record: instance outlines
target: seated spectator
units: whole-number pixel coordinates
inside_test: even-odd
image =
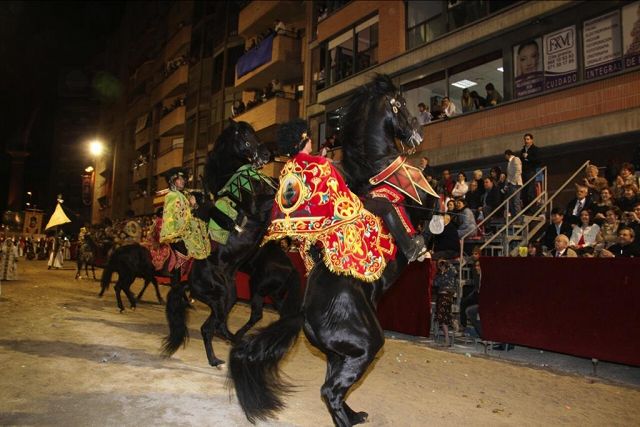
[[[640,236],[640,201],[633,206],[633,211],[623,213],[623,220],[626,227],[631,228],[634,232],[636,236]]]
[[[635,169],[631,163],[623,163],[620,168],[619,174],[616,178],[612,188],[614,198],[618,199],[622,197],[624,192],[624,186],[629,184],[633,185],[637,185],[637,180],[635,176],[634,177]]]
[[[600,233],[600,227],[596,224],[593,223],[591,211],[588,209],[582,209],[579,216],[580,222],[579,224],[574,224],[569,244],[572,249],[580,256],[587,254],[592,255],[597,244],[602,243],[602,237]]]
[[[428,163],[430,162],[428,157],[427,156],[423,156],[420,160],[420,166],[419,166],[422,171],[423,174],[428,181],[433,178],[434,174],[433,167]]]
[[[456,107],[454,103],[450,101],[451,100],[447,97],[442,98],[441,107],[441,113],[440,118],[449,118],[457,114]]]
[[[610,188],[605,188],[600,191],[599,202],[592,205],[592,210],[594,214],[594,220],[598,225],[602,225],[605,219],[605,215],[607,210],[614,206],[612,194]]]
[[[455,204],[454,199],[450,198],[446,200],[446,207],[445,211],[448,212],[453,212],[455,209]]]
[[[571,224],[579,224],[579,213],[584,209],[591,209],[593,204],[593,200],[589,196],[587,187],[577,184],[576,185],[576,197],[569,202],[565,211],[565,219]]]
[[[618,242],[607,249],[603,249],[600,254],[601,257],[611,258],[616,257],[640,257],[640,248],[636,242],[635,244],[635,232],[629,228],[620,228],[618,231]]]
[[[529,242],[527,246],[527,257],[540,257],[544,256],[543,252],[538,243],[534,242]]]
[[[432,259],[452,259],[460,256],[460,242],[457,231],[457,227],[451,220],[451,216],[445,213],[444,218],[444,229],[442,233],[433,236],[433,252]]]
[[[455,184],[452,178],[448,169],[443,169],[442,176],[440,180],[436,189],[436,192],[441,195],[448,197],[450,196]]]
[[[574,258],[578,256],[573,249],[569,248],[569,240],[564,234],[560,234],[555,238],[554,245],[554,249],[549,253],[549,257],[570,257]]]
[[[277,79],[272,79],[271,82],[271,89],[274,95],[279,97],[283,97],[284,93],[281,82]]]
[[[469,183],[469,189],[465,195],[465,199],[467,207],[471,210],[475,217],[477,218],[478,210],[479,207],[482,206],[482,199],[481,201],[482,194],[479,190],[477,181],[471,180]]]
[[[475,110],[473,98],[472,98],[468,89],[469,88],[464,88],[466,89],[463,89],[460,101],[462,108],[462,112],[465,113],[471,112]]]
[[[551,224],[549,224],[545,230],[543,235],[540,240],[541,241],[543,252],[554,247],[556,237],[561,234],[565,235],[568,239],[572,233],[572,225],[564,221],[564,213],[560,208],[556,207],[551,211]]]
[[[638,190],[636,186],[632,184],[627,184],[623,186],[623,192],[622,197],[616,199],[616,203],[619,208],[624,212],[629,212],[633,210],[633,206],[639,201],[638,194]]]
[[[418,105],[418,109],[419,111],[417,119],[420,126],[423,126],[429,123],[432,119],[431,115],[428,108],[422,101]]]
[[[286,32],[286,26],[282,20],[276,19],[274,22],[274,30],[275,34],[285,34]]]
[[[608,183],[606,179],[598,176],[599,170],[597,166],[592,164],[588,165],[585,171],[585,177],[583,180],[584,185],[589,188],[589,191],[592,196],[600,194],[603,189],[608,188]]]
[[[484,179],[483,183],[485,191],[481,199],[482,203],[481,207],[478,208],[481,213],[483,218],[487,217],[500,205],[501,201],[501,195],[492,178],[488,177]]]
[[[483,171],[479,169],[473,171],[473,178],[477,183],[477,187],[480,193],[480,194],[484,194],[484,186],[483,182],[484,176]]]
[[[462,171],[457,174],[457,180],[452,190],[451,195],[455,198],[464,197],[468,190],[468,186],[466,180],[466,176]]]
[[[488,83],[485,87],[486,92],[487,94],[486,98],[486,102],[488,106],[494,106],[498,104],[502,103],[503,99],[502,95],[497,91],[492,83]]]
[[[457,220],[458,228],[457,232],[460,239],[461,238],[466,235],[472,233],[476,228],[476,224],[475,217],[473,213],[467,206],[466,202],[464,198],[457,198],[455,201],[455,209],[454,211],[457,215]]]
[[[621,217],[622,213],[618,207],[610,207],[605,214],[605,221],[600,225],[601,229],[601,233],[604,245],[604,248],[607,248],[614,244],[618,241],[618,231],[620,224]]]
[[[489,172],[489,175],[492,179],[494,183],[497,183],[499,180],[500,175],[502,172],[500,167],[499,166],[495,166],[491,168]]]
[[[471,91],[470,95],[473,101],[473,106],[474,110],[479,110],[487,107],[487,103],[486,99],[480,96],[476,91]]]
[[[437,271],[433,283],[433,287],[436,294],[436,308],[435,319],[443,332],[445,340],[445,346],[453,345],[449,341],[448,328],[453,327],[452,316],[452,306],[454,297],[458,290],[458,281],[456,269],[451,266],[444,258],[437,261]]]

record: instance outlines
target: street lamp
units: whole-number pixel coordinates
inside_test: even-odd
[[[101,155],[104,151],[104,144],[100,141],[96,139],[95,139],[89,142],[89,150],[92,155],[92,156],[97,157]]]

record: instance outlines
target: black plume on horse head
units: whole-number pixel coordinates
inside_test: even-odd
[[[260,166],[268,162],[270,155],[269,151],[260,142],[254,130],[251,125],[245,122],[237,122],[230,119],[228,125],[218,137],[213,149],[209,154],[205,168],[205,181],[207,189],[214,194],[218,192],[225,184],[230,177],[242,166],[249,163]]]
[[[350,99],[345,114],[342,118],[343,169],[349,187],[357,194],[364,194],[370,187],[368,180],[382,170],[401,153],[395,143],[396,139],[405,142],[411,140],[415,130],[415,124],[400,93],[391,80],[387,75],[377,74],[372,81],[358,88]]]

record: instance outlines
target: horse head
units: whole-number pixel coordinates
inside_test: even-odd
[[[230,119],[229,124],[218,137],[213,150],[209,153],[205,169],[205,181],[209,191],[216,193],[237,170],[243,165],[250,164],[257,168],[261,167],[270,160],[270,152],[259,140],[252,126],[245,122],[237,122]]]
[[[387,75],[377,75],[371,82],[358,88],[352,97],[342,118],[343,168],[350,188],[360,195],[369,189],[368,180],[383,170],[400,155],[412,153],[422,141],[417,128],[417,122],[408,110],[405,100]]]

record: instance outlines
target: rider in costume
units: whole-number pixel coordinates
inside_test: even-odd
[[[278,140],[281,152],[292,156],[281,172],[280,185],[272,215],[272,222],[264,240],[274,240],[289,236],[305,242],[306,246],[320,242],[324,248],[323,255],[326,264],[334,272],[351,275],[361,280],[372,281],[380,277],[387,262],[382,258],[390,259],[396,250],[377,218],[369,212],[369,200],[365,210],[359,198],[348,189],[341,175],[331,162],[324,157],[311,155],[312,143],[307,123],[303,120],[298,119],[280,126]],[[373,203],[373,211],[381,216],[395,241],[410,263],[427,252],[422,236],[411,237],[398,213],[388,201]]]
[[[188,171],[183,168],[175,167],[164,173],[170,190],[166,195],[163,210],[162,227],[160,233],[160,243],[166,243],[170,244],[176,256],[177,261],[172,272],[172,284],[177,284],[180,280],[180,275],[186,271],[180,269],[187,265],[190,258],[199,260],[207,258],[210,254],[211,248],[206,225],[203,221],[193,216],[191,210],[195,205],[195,198],[184,191]]]

